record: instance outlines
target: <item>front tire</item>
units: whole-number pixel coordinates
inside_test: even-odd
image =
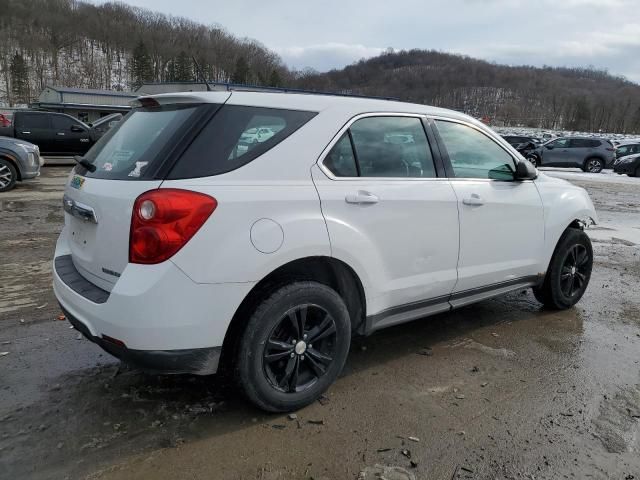
[[[533,289],[534,296],[547,308],[556,309],[567,309],[575,305],[582,297],[589,283],[593,262],[593,253],[591,241],[584,231],[570,227],[565,232],[558,243],[551,260],[543,285]]]
[[[590,173],[600,173],[604,168],[604,163],[601,159],[593,157],[594,158],[589,158],[585,160],[583,167],[583,171]]]
[[[17,172],[15,168],[12,163],[5,159],[0,158],[0,192],[5,192],[10,190],[14,188],[17,180]]]
[[[351,336],[351,323],[347,308],[341,297],[332,289],[320,283],[307,281],[293,283],[277,290],[259,304],[250,319],[242,335],[236,364],[240,386],[250,401],[263,410],[274,412],[285,412],[299,409],[318,399],[336,379],[342,370],[349,351]]]

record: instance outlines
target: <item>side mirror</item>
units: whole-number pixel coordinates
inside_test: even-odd
[[[550,150],[551,150],[555,147],[553,145],[549,144],[550,145],[546,145],[546,148]]]
[[[73,132],[78,133],[85,132],[85,129],[80,126],[76,125],[72,125],[70,129]]]
[[[522,160],[517,163],[516,167],[516,171],[514,176],[515,180],[533,180],[537,178],[538,174],[537,170],[532,163],[527,160]]]

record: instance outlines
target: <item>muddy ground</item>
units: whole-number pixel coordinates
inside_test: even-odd
[[[394,475],[387,468],[386,478],[447,479],[459,478],[482,479],[640,479],[640,248],[634,240],[640,229],[640,182],[618,181],[618,177],[571,177],[590,191],[603,222],[593,233],[596,257],[592,282],[583,300],[572,310],[557,313],[542,310],[529,291],[518,292],[450,313],[403,325],[354,341],[346,370],[323,400],[297,413],[297,418],[265,414],[246,403],[228,383],[218,378],[150,376],[125,367],[57,319],[60,312],[51,290],[50,260],[62,221],[61,192],[68,167],[45,167],[41,178],[0,197],[0,354],[0,386],[0,479],[90,478],[95,479],[373,479],[383,466],[401,467]]]

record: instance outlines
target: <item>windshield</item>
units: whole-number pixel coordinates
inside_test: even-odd
[[[88,177],[107,179],[132,180],[149,178],[149,173],[156,170],[157,164],[162,162],[167,155],[163,155],[170,146],[174,144],[174,140],[190,125],[190,121],[201,105],[181,105],[158,106],[133,109],[125,118],[106,133],[86,154],[85,159],[96,166],[96,170],[92,172],[84,171],[83,167],[75,167],[82,170],[82,174]]]

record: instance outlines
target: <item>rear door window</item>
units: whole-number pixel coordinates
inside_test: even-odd
[[[587,139],[581,139],[577,138],[579,139],[571,139],[570,144],[570,148],[592,148],[599,145],[598,141],[594,141]]]
[[[46,114],[29,114],[25,113],[16,116],[16,127],[20,129],[46,129],[50,128],[50,121],[49,123],[50,116]]]
[[[335,177],[358,177],[358,172],[356,162],[348,132],[346,132],[334,146],[324,160],[324,165]]]
[[[358,120],[351,125],[350,131],[361,177],[431,178],[436,177],[435,167],[431,151],[421,119],[414,117],[392,116],[382,117],[368,117]]]
[[[233,105],[224,105],[212,118],[173,167],[168,176],[169,179],[179,179],[211,176],[229,172],[247,164],[274,147],[301,127],[318,113],[314,112]]]
[[[96,166],[94,173],[86,171],[78,165],[77,170],[88,177],[107,179],[132,180],[149,179],[166,157],[165,152],[178,142],[185,129],[192,127],[191,120],[199,110],[207,107],[203,105],[193,105],[185,104],[135,108],[120,122],[111,129],[90,149],[85,158]]]

